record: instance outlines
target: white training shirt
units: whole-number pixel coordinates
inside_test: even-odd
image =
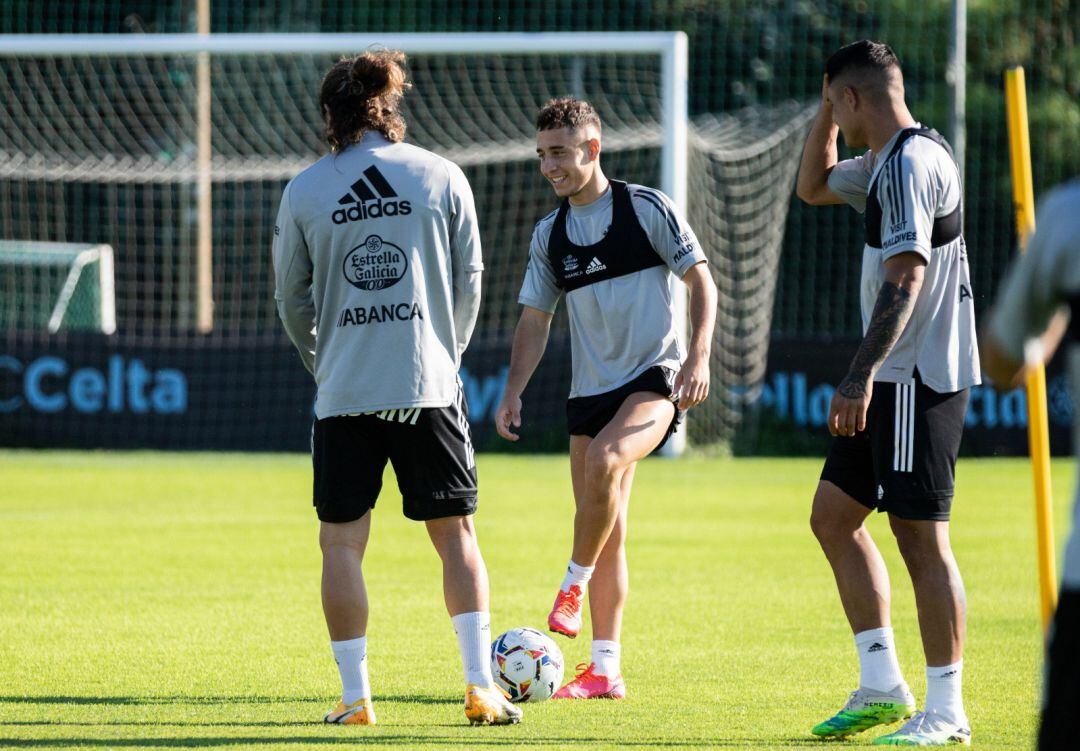
[[[861,286],[861,312],[865,334],[885,276],[884,262],[900,253],[916,252],[927,261],[923,284],[908,324],[874,378],[875,382],[910,383],[916,367],[925,385],[940,393],[956,392],[981,382],[972,291],[966,248],[962,235],[939,247],[931,247],[931,235],[935,218],[945,217],[961,206],[962,189],[958,168],[946,149],[926,136],[910,135],[894,154],[892,150],[903,131],[898,131],[877,154],[868,150],[864,155],[839,162],[829,174],[828,188],[862,214],[866,211],[867,194],[876,179],[876,195],[882,209],[880,249],[864,244]]]
[[[681,212],[664,193],[644,186],[632,184],[627,186],[636,218],[664,264],[571,290],[566,296],[571,333],[572,371],[571,398],[596,395],[620,387],[655,365],[678,371],[685,356],[684,345],[679,341],[669,280],[673,272],[680,280],[693,265],[706,260],[699,242]],[[563,292],[557,285],[548,254],[548,243],[558,211],[550,213],[537,223],[530,246],[529,261],[518,303],[552,314]],[[566,219],[567,239],[576,246],[590,246],[602,240],[613,220],[611,187],[593,203],[582,207],[571,204]]]
[[[481,247],[472,191],[461,169],[446,159],[410,144],[390,142],[377,132],[368,131],[361,142],[323,158],[291,180],[284,190],[275,229],[273,253],[278,311],[287,332],[318,385],[316,412],[318,418],[399,408],[450,406],[458,391],[457,370],[476,321],[480,297]]]

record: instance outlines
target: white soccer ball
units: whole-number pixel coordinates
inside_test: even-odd
[[[495,681],[509,694],[511,702],[534,702],[549,699],[561,685],[564,672],[564,660],[559,648],[550,637],[532,628],[522,627],[509,630],[496,638],[492,645],[491,654],[492,671]]]

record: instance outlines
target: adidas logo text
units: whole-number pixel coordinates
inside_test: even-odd
[[[599,261],[598,257],[594,257],[587,266],[585,274],[589,274],[594,273],[606,270],[606,265]]]
[[[349,207],[335,210],[332,214],[332,221],[336,224],[344,224],[348,222],[385,217],[402,216],[411,214],[411,203],[406,200],[397,200],[398,195],[376,166],[372,165],[363,171],[363,176],[350,186],[351,192],[345,194],[338,201],[339,205]]]
[[[868,653],[872,653],[886,650],[888,648],[880,643],[875,642],[874,644],[870,646],[867,650]]]

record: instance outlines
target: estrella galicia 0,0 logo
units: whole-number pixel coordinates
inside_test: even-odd
[[[391,287],[403,278],[408,267],[407,254],[399,247],[382,239],[377,235],[369,235],[362,244],[355,247],[345,256],[343,267],[344,276],[349,283],[358,288],[367,291],[375,291]]]

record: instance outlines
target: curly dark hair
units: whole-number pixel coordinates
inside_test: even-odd
[[[571,97],[550,99],[538,113],[536,124],[538,132],[548,130],[567,128],[575,130],[588,125],[594,125],[599,129],[601,125],[600,118],[590,103]]]
[[[365,132],[376,129],[392,142],[401,142],[404,138],[407,125],[398,109],[403,95],[412,86],[407,80],[405,53],[395,50],[366,51],[354,57],[343,58],[332,66],[323,79],[319,95],[319,106],[326,123],[325,136],[332,152],[337,152],[361,140]]]

